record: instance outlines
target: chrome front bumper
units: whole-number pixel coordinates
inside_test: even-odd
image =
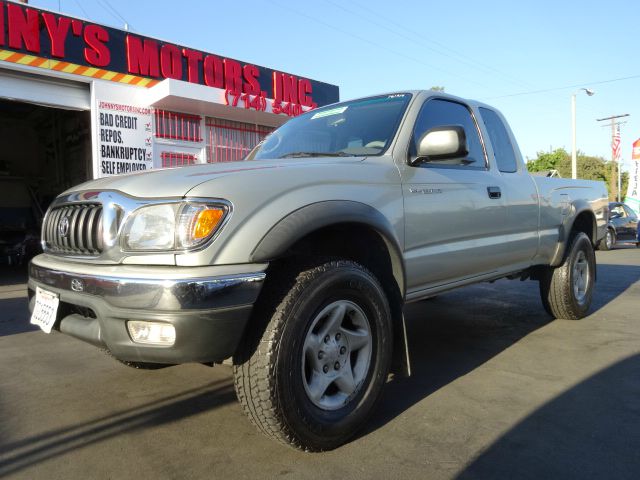
[[[219,361],[233,355],[242,337],[254,303],[257,299],[265,279],[264,264],[244,266],[217,267],[113,266],[65,264],[58,259],[52,259],[46,255],[40,255],[31,262],[29,269],[29,291],[31,308],[36,287],[40,287],[60,295],[60,305],[55,329],[97,346],[105,347],[120,360],[160,363],[208,362]],[[176,331],[176,343],[169,347],[135,343],[130,337],[126,325],[129,320],[158,321],[173,324]],[[264,271],[240,272],[244,268],[258,268]]]
[[[52,287],[57,290],[62,290],[99,297],[113,307],[162,310],[209,309],[226,308],[254,303],[265,279],[265,272],[228,275],[219,277],[187,278],[169,278],[163,279],[139,277],[115,277],[96,274],[74,273],[43,267],[33,262],[29,266],[29,278],[44,287]]]

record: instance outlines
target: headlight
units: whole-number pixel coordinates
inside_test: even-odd
[[[124,236],[124,244],[127,249],[134,250],[173,250],[175,247],[175,232],[176,214],[179,204],[161,204],[143,207],[136,211],[129,220],[125,229]]]
[[[123,245],[126,250],[147,251],[160,251],[194,249],[208,241],[219,228],[230,211],[230,207],[225,204],[214,204],[198,202],[184,202],[150,205],[139,208],[130,216],[123,230]]]

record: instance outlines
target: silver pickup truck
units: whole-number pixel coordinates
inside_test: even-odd
[[[390,371],[409,371],[403,305],[467,285],[501,278],[538,280],[543,308],[555,318],[578,319],[588,314],[596,277],[594,247],[603,237],[607,220],[607,191],[601,182],[532,177],[527,171],[513,134],[501,114],[490,106],[433,91],[407,91],[354,100],[317,109],[294,118],[267,137],[241,162],[171,169],[93,180],[61,194],[47,212],[42,231],[43,253],[30,263],[29,292],[32,321],[46,331],[56,330],[108,350],[117,359],[136,367],[193,362],[211,364],[232,358],[237,396],[250,420],[269,437],[311,452],[330,449],[344,443],[368,419]]]

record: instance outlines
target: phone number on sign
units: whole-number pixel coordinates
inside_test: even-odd
[[[266,96],[266,92],[261,92],[261,95],[253,95],[226,90],[225,93],[225,101],[227,105],[235,107],[242,106],[247,109],[252,109],[258,111],[266,111],[268,102],[271,101],[271,111],[275,114],[283,114],[294,117],[312,109],[304,110],[302,104],[291,102],[285,102],[278,100],[267,100]]]

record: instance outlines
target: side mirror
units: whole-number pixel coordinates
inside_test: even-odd
[[[451,125],[433,128],[427,131],[420,139],[417,146],[417,156],[410,164],[415,165],[424,162],[434,162],[459,158],[462,159],[467,156],[469,152],[467,144],[466,135],[463,127],[459,125]]]

